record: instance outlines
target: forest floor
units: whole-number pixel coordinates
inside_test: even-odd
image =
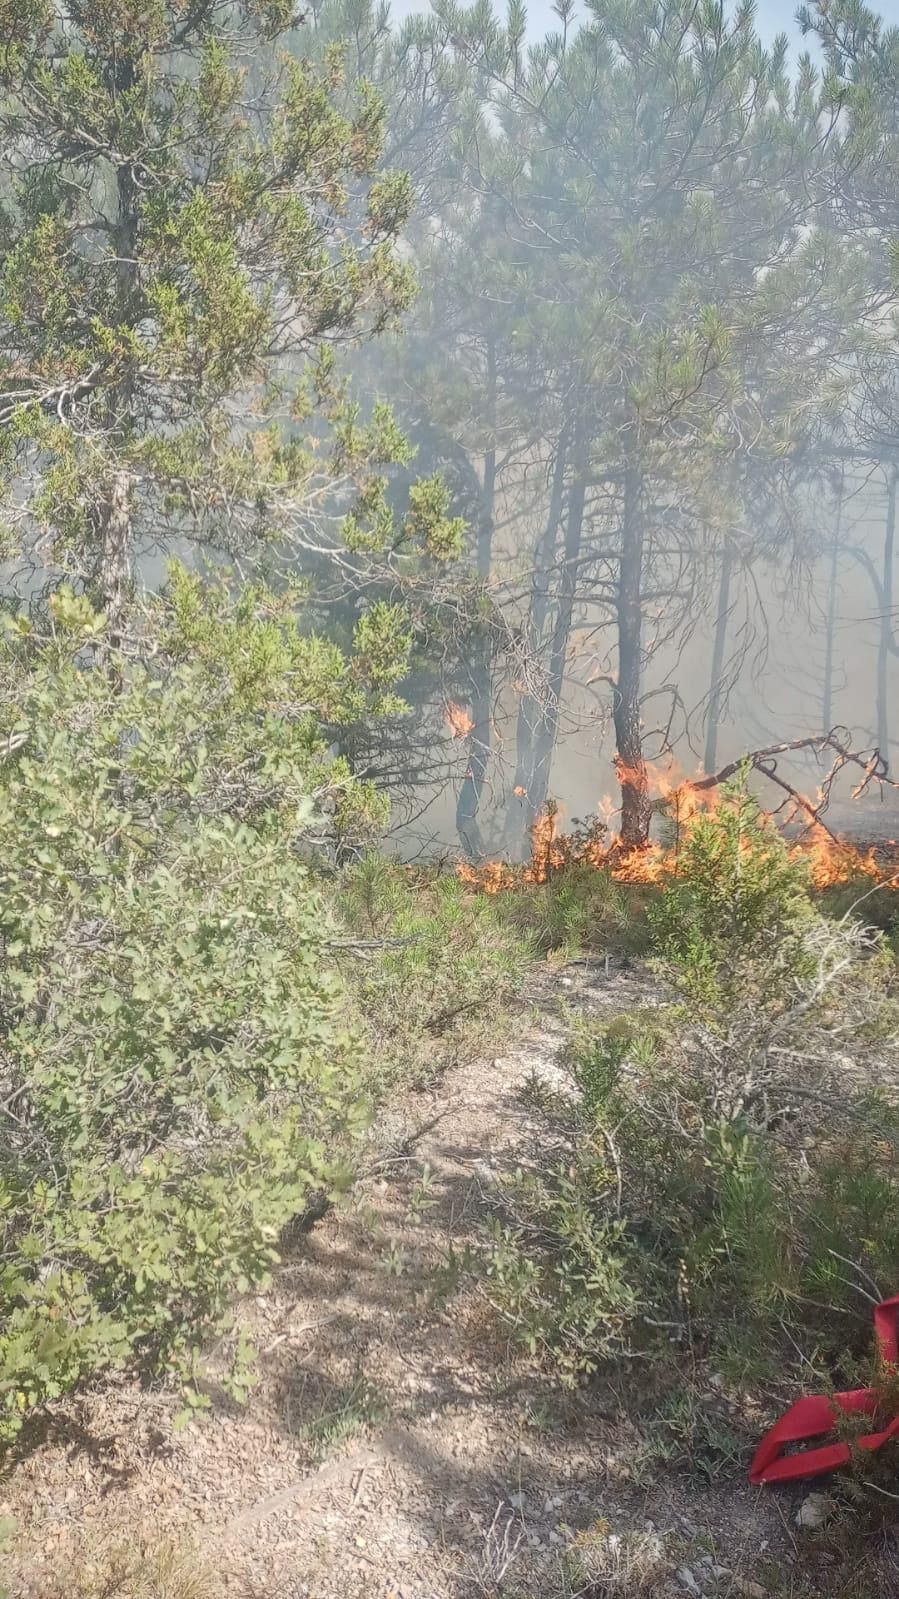
[[[721,1480],[685,1476],[654,1452],[640,1419],[639,1390],[653,1383],[646,1366],[625,1375],[629,1390],[596,1386],[566,1395],[515,1356],[498,1334],[484,1278],[466,1270],[467,1255],[481,1235],[497,1170],[529,1161],[548,1126],[534,1108],[533,1080],[559,1088],[564,1009],[624,1011],[653,997],[640,971],[592,962],[538,974],[521,1034],[509,1054],[459,1065],[380,1122],[380,1154],[349,1201],[297,1241],[268,1292],[240,1305],[238,1321],[261,1352],[260,1379],[244,1407],[213,1391],[211,1415],[175,1432],[175,1399],[128,1383],[106,1384],[56,1405],[29,1451],[0,1486],[0,1512],[19,1524],[7,1580],[14,1599],[74,1598],[89,1566],[169,1536],[190,1536],[222,1599],[445,1599],[498,1593],[544,1599],[569,1592],[560,1573],[572,1548],[592,1580],[591,1596],[804,1593],[790,1585],[799,1555],[793,1520],[804,1491],[779,1496],[750,1489],[742,1457]],[[695,1397],[713,1422],[720,1397],[713,1385]]]

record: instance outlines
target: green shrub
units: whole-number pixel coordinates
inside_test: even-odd
[[[464,1052],[495,1046],[501,1039],[508,1006],[520,993],[535,948],[531,940],[507,926],[493,897],[473,895],[454,876],[406,869],[372,854],[342,877],[338,902],[341,917],[356,946],[349,949],[345,966],[356,1026],[362,1031],[381,1086],[421,1082]]]
[[[573,1383],[578,1376],[595,1372],[602,1360],[623,1350],[639,1305],[638,1279],[625,1223],[616,1216],[613,1201],[615,1172],[599,1143],[580,1139],[569,1160],[539,1173],[518,1172],[504,1184],[503,1216],[494,1220],[487,1262],[491,1296],[518,1342],[531,1355],[550,1360],[564,1382]]]
[[[762,813],[755,799],[741,785],[723,785],[715,811],[696,815],[680,847],[677,873],[648,911],[655,952],[661,959],[666,977],[690,1005],[707,1019],[730,1012],[734,1004],[761,1003],[768,1012],[791,999],[797,984],[809,979],[815,965],[807,934],[815,918],[805,860],[793,856],[774,824]]]
[[[612,1020],[581,1020],[572,1030],[566,1058],[573,1092],[550,1100],[552,1154],[543,1165],[502,1185],[487,1254],[492,1298],[517,1341],[571,1381],[620,1351],[679,1345],[710,1356],[733,1378],[778,1370],[801,1347],[835,1369],[862,1354],[870,1344],[870,1295],[891,1290],[899,1271],[899,1110],[843,1077],[844,1050],[880,1029],[882,1049],[895,1037],[889,966],[877,941],[849,921],[829,922],[815,911],[801,869],[739,790],[698,823],[682,851],[680,871],[651,913],[660,971],[676,1003]]]
[[[367,1116],[360,1067],[342,1035],[340,986],[328,946],[329,920],[302,853],[326,824],[315,803],[334,780],[345,793],[348,775],[327,765],[312,704],[340,700],[340,662],[323,663],[315,640],[301,639],[288,607],[256,590],[232,609],[225,596],[176,573],[172,589],[147,620],[157,647],[143,666],[104,644],[102,619],[69,593],[58,596],[43,639],[22,619],[10,621],[0,642],[0,938],[0,1231],[0,1435],[10,1437],[31,1407],[70,1388],[85,1373],[138,1360],[156,1370],[193,1371],[203,1337],[225,1317],[230,1296],[267,1279],[281,1231],[314,1191],[342,1185],[346,1146]]]
[[[533,940],[541,952],[558,952],[564,958],[572,959],[585,950],[617,950],[629,955],[645,952],[649,935],[646,908],[656,891],[646,885],[617,882],[607,867],[572,862],[552,872],[544,883],[521,887],[496,897],[496,916]]]

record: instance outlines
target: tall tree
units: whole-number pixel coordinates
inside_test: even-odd
[[[561,30],[524,55],[516,6],[505,29],[485,11],[442,8],[458,48],[478,72],[497,132],[491,144],[479,141],[468,169],[471,188],[498,197],[524,261],[519,273],[518,338],[537,389],[557,489],[536,560],[527,621],[531,649],[544,665],[520,717],[517,788],[528,790],[531,816],[545,796],[575,627],[609,638],[607,671],[622,793],[622,839],[629,845],[645,841],[649,816],[644,744],[645,667],[662,642],[695,628],[709,564],[767,495],[771,515],[787,487],[789,453],[815,433],[834,404],[864,284],[833,231],[817,221],[836,109],[823,102],[814,67],[806,58],[791,82],[784,38],[766,53],[754,31],[752,6],[741,6],[729,22],[721,4],[594,1],[586,25],[573,32],[570,7],[560,7]]]
[[[296,20],[291,0],[199,0],[186,9],[177,1],[2,0],[0,74],[0,437],[10,539],[90,587],[118,632],[139,555],[189,539],[246,558],[267,545],[330,561],[347,578],[366,557],[389,552],[396,568],[454,550],[459,536],[438,483],[414,484],[405,514],[389,504],[384,473],[407,455],[402,437],[383,405],[364,417],[347,400],[332,363],[337,346],[389,325],[410,301],[414,279],[396,243],[412,202],[409,176],[380,166],[385,124],[384,103],[368,83],[347,87],[338,51],[319,68],[285,53],[281,43]],[[393,625],[385,613],[385,649]]]
[[[886,485],[882,545],[877,559],[857,543],[848,550],[869,575],[877,607],[876,736],[883,757],[890,758],[889,664],[899,653],[895,637],[894,586],[897,476],[899,465],[899,245],[899,29],[885,26],[878,14],[859,0],[820,0],[800,10],[800,24],[806,32],[817,34],[826,64],[826,90],[841,113],[833,154],[832,206],[838,225],[864,255],[871,287],[865,318],[865,340],[858,359],[850,423],[849,452],[857,462],[873,466]]]

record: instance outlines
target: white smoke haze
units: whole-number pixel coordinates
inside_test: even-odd
[[[411,173],[417,201],[403,244],[421,290],[402,327],[341,353],[365,410],[386,398],[417,448],[415,473],[441,472],[468,527],[465,561],[445,582],[419,636],[418,667],[407,687],[415,715],[385,733],[383,747],[346,749],[352,760],[393,792],[392,845],[403,854],[519,855],[546,799],[558,802],[563,822],[599,816],[638,838],[660,774],[674,780],[723,769],[747,753],[844,729],[847,745],[899,768],[899,639],[893,577],[899,428],[899,34],[855,0],[821,0],[798,16],[776,4],[725,6],[682,0],[608,0],[538,7],[374,5],[370,0],[316,0],[290,48],[319,61],[340,40],[347,86],[368,78],[386,104],[386,167]],[[854,802],[855,768],[834,786],[828,823],[859,836],[899,836],[899,791],[874,783]],[[833,755],[809,750],[778,755],[776,773],[813,798]],[[168,556],[196,557],[169,534],[139,564],[144,583],[158,585]],[[480,626],[470,633],[473,584],[480,584]],[[6,578],[26,595],[41,576]]]
[[[508,13],[438,4],[426,15],[324,5],[315,14],[319,37],[350,36],[349,62],[381,84],[389,109],[388,157],[413,171],[419,196],[409,244],[423,288],[406,330],[363,357],[359,383],[390,398],[420,449],[419,465],[443,469],[470,524],[469,561],[501,623],[489,649],[472,648],[416,703],[444,732],[432,782],[419,773],[397,811],[396,838],[405,854],[459,847],[472,857],[519,853],[546,798],[558,801],[564,819],[606,816],[621,804],[620,771],[644,762],[675,779],[720,770],[746,753],[839,730],[850,747],[899,765],[895,703],[899,649],[894,633],[897,277],[890,230],[899,226],[898,133],[892,108],[864,109],[859,90],[899,81],[899,44],[884,19],[853,5],[809,6],[798,19],[773,6],[563,4],[546,13],[512,4]],[[853,803],[856,773],[845,772],[832,789],[828,824],[864,837],[899,835],[896,792],[875,782]],[[775,772],[813,798],[833,755],[809,750],[778,755]]]

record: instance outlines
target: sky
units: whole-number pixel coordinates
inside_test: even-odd
[[[782,32],[786,32],[793,37],[799,38],[794,19],[798,5],[792,0],[758,0],[758,24],[760,33],[770,39]],[[878,11],[883,18],[891,24],[899,24],[899,0],[884,0],[878,5],[876,0],[866,0],[872,9]],[[542,0],[538,0],[541,10],[549,11],[549,6]]]
[[[799,37],[794,21],[798,0],[758,0],[758,28],[764,38],[771,39],[785,31],[798,41]],[[552,0],[526,0],[530,34],[537,37],[557,25],[552,9]],[[899,25],[899,0],[871,0],[867,1],[891,24]],[[405,16],[427,8],[427,0],[393,0],[391,10],[395,16]],[[502,10],[502,0],[496,0],[496,10]]]

